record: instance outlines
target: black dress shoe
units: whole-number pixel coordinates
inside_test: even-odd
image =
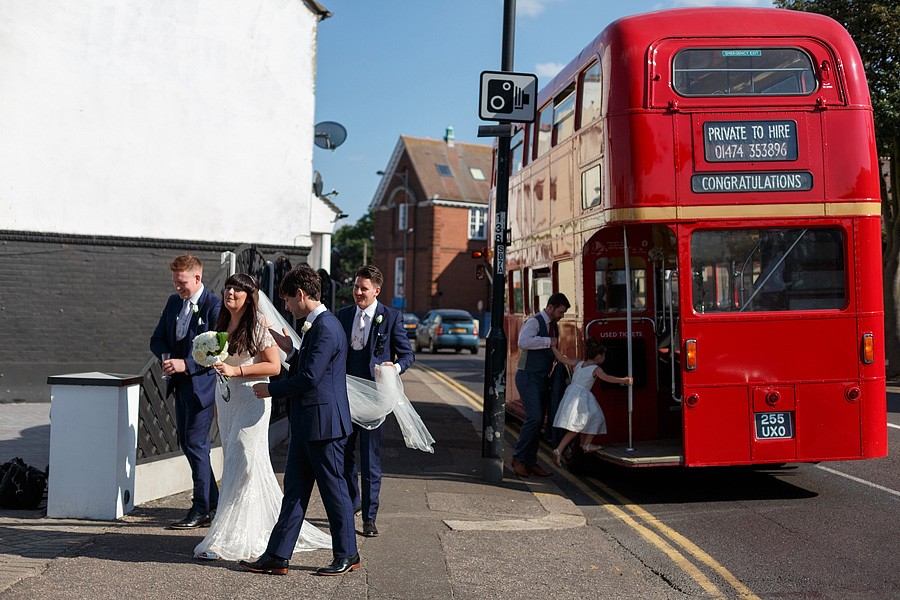
[[[339,558],[335,558],[330,565],[317,569],[316,575],[325,576],[332,576],[341,575],[354,570],[360,567],[360,555],[357,553],[351,557]]]
[[[369,520],[364,522],[363,527],[362,535],[366,537],[378,537],[379,533],[374,520]]]
[[[203,526],[208,526],[212,519],[212,515],[201,513],[192,508],[182,520],[175,522],[170,525],[170,528],[175,529],[188,529],[197,528]]]
[[[255,561],[247,561],[243,560],[239,561],[240,567],[247,571],[257,573],[279,575],[287,575],[290,561],[265,553]]]

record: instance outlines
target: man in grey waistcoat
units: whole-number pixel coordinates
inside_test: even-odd
[[[547,405],[546,401],[549,391],[550,376],[555,360],[550,345],[558,340],[557,323],[572,305],[563,293],[554,293],[549,297],[546,308],[526,321],[519,333],[518,346],[520,354],[515,379],[516,386],[526,415],[513,456],[512,467],[516,474],[523,478],[532,475],[547,477],[551,474],[537,464],[537,456],[541,427],[543,423]]]

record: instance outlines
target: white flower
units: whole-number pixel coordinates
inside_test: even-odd
[[[199,308],[198,305],[194,304],[192,306],[192,311],[195,315],[196,314],[199,312]]]
[[[228,336],[227,332],[208,331],[199,334],[194,338],[193,343],[192,356],[197,363],[208,368],[217,362],[224,361],[228,356],[228,344],[227,340]]]
[[[379,325],[382,321],[383,319],[383,315],[379,315],[375,318],[374,323],[375,325]]]
[[[307,321],[302,325],[301,330],[301,334],[305,334],[311,329],[312,325],[312,323]]]

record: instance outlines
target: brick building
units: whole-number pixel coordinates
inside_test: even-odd
[[[374,262],[386,275],[380,298],[385,303],[419,315],[436,308],[455,308],[467,310],[482,320],[490,302],[489,282],[475,277],[477,261],[471,259],[471,252],[486,247],[488,228],[487,220],[492,160],[491,146],[455,142],[451,127],[442,141],[401,135],[371,203],[374,223]]]

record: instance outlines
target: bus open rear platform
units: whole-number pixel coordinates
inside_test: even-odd
[[[681,453],[682,441],[674,438],[669,440],[660,440],[635,442],[631,451],[627,450],[627,444],[616,444],[606,445],[594,454],[603,460],[622,466],[635,467],[682,466],[684,458]]]

